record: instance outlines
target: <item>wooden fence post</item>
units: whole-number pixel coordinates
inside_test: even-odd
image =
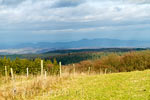
[[[29,72],[27,67],[27,77],[28,79]]]
[[[16,93],[16,87],[14,77],[13,69],[11,67],[11,74],[13,87],[13,97]]]
[[[105,74],[107,74],[107,67],[105,70]]]
[[[88,69],[88,73],[90,76],[91,67],[89,67]]]
[[[43,60],[41,60],[41,76],[43,76]]]
[[[7,66],[5,66],[5,76],[7,80]]]
[[[75,76],[75,64],[73,64],[73,72]]]
[[[59,62],[59,71],[60,77],[62,73],[62,69],[61,62]]]
[[[12,80],[14,80],[13,69],[11,67],[11,76]]]

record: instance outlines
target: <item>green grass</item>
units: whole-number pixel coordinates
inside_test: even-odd
[[[26,76],[16,76],[15,82],[16,90],[17,91],[14,96],[12,91],[14,88],[13,83],[10,79],[6,82],[4,77],[0,77],[0,100],[150,100],[150,70],[145,70],[147,71],[141,71],[118,73],[111,74],[91,75],[82,74],[68,75],[65,72],[62,77],[56,76],[47,76],[47,80],[39,76],[35,77],[36,76],[31,76],[27,79]]]
[[[84,75],[78,75],[68,80],[70,81],[63,82],[56,91],[49,90],[49,92],[44,94],[43,96],[39,96],[35,97],[35,100],[150,100],[150,70],[145,70],[147,71],[138,71],[127,73],[121,73],[102,75],[90,75],[92,76]]]

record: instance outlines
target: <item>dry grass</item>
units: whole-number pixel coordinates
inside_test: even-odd
[[[44,95],[42,94],[51,90],[57,90],[62,83],[63,85],[63,82],[71,78],[72,77],[70,77],[66,74],[61,77],[57,76],[47,76],[46,78],[44,77],[38,76],[34,77],[36,76],[31,76],[28,78],[24,76],[16,76],[14,81],[10,80],[10,78],[6,81],[4,77],[1,77],[0,81],[1,80],[2,80],[0,84],[0,100],[27,100],[32,99],[36,96]]]
[[[81,74],[77,73],[73,74],[67,73],[63,73],[62,77],[56,76],[47,76],[47,78],[38,76],[29,76],[29,79],[25,76],[15,76],[15,80],[14,82],[9,78],[6,82],[5,77],[1,77],[0,80],[0,100],[150,100],[150,70],[145,70],[147,71],[138,71],[127,73],[129,72],[121,73],[105,74],[101,75],[97,74],[93,75],[93,73],[89,75],[88,75],[84,73]]]

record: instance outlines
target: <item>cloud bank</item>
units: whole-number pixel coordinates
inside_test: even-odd
[[[150,0],[0,0],[0,41],[5,43],[12,42],[27,42],[50,41],[65,41],[78,40],[84,38],[106,38],[129,39],[138,39],[142,40],[149,39],[150,37]]]

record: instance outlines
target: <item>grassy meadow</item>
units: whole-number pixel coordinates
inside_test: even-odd
[[[150,70],[146,70],[144,71],[124,72],[120,73],[98,74],[93,74],[89,75],[87,74],[73,74],[71,75],[63,73],[62,77],[56,76],[49,76],[45,77],[37,76],[29,76],[29,79],[25,76],[15,76],[15,82],[10,79],[8,79],[7,81],[5,77],[1,77],[0,86],[0,100],[150,100]]]
[[[108,53],[98,52],[94,54],[88,55],[90,53],[79,53],[72,56],[71,54],[67,55],[59,58],[72,61],[72,59],[82,58],[86,58],[87,60],[76,61],[79,63],[62,64],[58,59],[53,59],[55,60],[37,58],[35,59],[22,59],[17,57],[14,61],[6,57],[0,59],[0,100],[150,100],[150,50],[146,50],[144,51],[135,51],[123,53]],[[88,56],[94,58],[89,60]]]

